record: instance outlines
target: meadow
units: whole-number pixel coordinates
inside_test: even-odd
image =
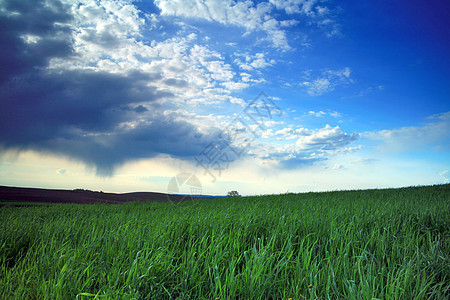
[[[182,202],[178,204],[154,202],[133,202],[115,205],[97,204],[55,204],[0,208],[0,299],[450,299],[450,185],[443,185],[394,189],[365,190],[208,199]]]

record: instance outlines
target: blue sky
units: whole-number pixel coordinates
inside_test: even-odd
[[[97,1],[40,0],[24,2],[0,0],[0,88],[0,185],[56,188],[84,188],[114,192],[143,191],[166,192],[171,178],[183,172],[198,176],[205,194],[223,194],[230,190],[237,190],[244,194],[255,194],[435,184],[449,182],[450,151],[450,63],[449,4],[445,1],[329,1],[312,0],[226,1],[203,0]],[[272,112],[253,120],[247,112],[259,108]]]

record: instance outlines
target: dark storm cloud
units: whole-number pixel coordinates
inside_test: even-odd
[[[37,142],[29,143],[29,148],[56,153],[60,153],[83,161],[89,165],[95,166],[98,175],[107,176],[111,175],[116,167],[126,162],[134,159],[154,157],[160,154],[168,154],[175,157],[186,158],[196,156],[205,146],[205,136],[199,134],[193,126],[186,122],[176,121],[160,115],[155,115],[148,124],[142,124],[132,128],[119,128],[111,132],[84,133],[76,128],[61,128],[59,133],[47,139],[42,139]]]
[[[59,154],[80,160],[96,168],[97,173],[101,175],[111,175],[115,167],[129,160],[153,157],[160,154],[166,154],[181,158],[187,158],[198,154],[206,144],[208,137],[201,135],[193,125],[183,121],[175,121],[166,115],[158,103],[160,99],[171,97],[171,93],[158,90],[151,83],[162,79],[159,74],[149,74],[136,71],[125,74],[116,74],[79,70],[52,72],[46,70],[49,60],[55,57],[70,59],[73,55],[70,24],[71,18],[67,7],[56,1],[2,1],[0,5],[0,75],[0,152],[11,149],[18,150],[34,150]],[[27,37],[34,39],[27,43]]]
[[[60,134],[68,128],[76,128],[84,132],[111,132],[119,123],[131,120],[133,109],[123,109],[124,105],[142,102],[151,102],[171,94],[157,91],[154,87],[145,86],[148,78],[145,74],[136,73],[125,76],[113,74],[93,72],[70,71],[65,73],[51,74],[41,73],[20,77],[0,88],[2,96],[0,100],[3,108],[0,114],[0,123],[2,130],[0,137],[2,141],[24,144],[49,139]]]
[[[0,84],[18,75],[47,65],[49,59],[55,57],[65,57],[71,54],[72,48],[70,42],[70,28],[65,24],[71,20],[71,16],[67,12],[67,8],[57,1],[48,1],[48,6],[42,0],[30,1],[10,1],[6,0],[0,3],[0,29]],[[39,41],[36,43],[26,43],[25,39],[26,35],[38,37]]]

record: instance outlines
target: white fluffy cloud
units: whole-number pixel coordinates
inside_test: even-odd
[[[290,48],[287,40],[286,33],[282,30],[280,22],[270,15],[273,6],[266,2],[255,4],[250,0],[240,1],[224,0],[226,1],[210,0],[201,1],[195,0],[156,0],[155,3],[161,11],[161,15],[167,16],[197,18],[220,23],[224,25],[232,25],[241,27],[245,29],[247,33],[263,30],[267,34],[267,38],[275,47],[286,50]]]
[[[235,55],[238,56],[234,61],[239,67],[240,68],[246,71],[251,71],[257,69],[262,69],[271,66],[275,64],[275,60],[267,58],[264,53],[257,53],[253,55],[252,55],[248,53],[244,54],[239,54]]]
[[[147,18],[141,16],[139,10],[129,1],[101,1],[79,0],[75,2],[67,1],[70,6],[73,18],[72,31],[74,54],[71,59],[53,58],[50,62],[49,69],[54,71],[67,70],[87,70],[126,74],[131,71],[138,71],[151,74],[160,79],[152,84],[174,95],[173,101],[192,101],[205,104],[221,101],[229,101],[235,104],[237,98],[231,96],[231,92],[248,87],[250,83],[257,82],[251,75],[243,77],[236,73],[231,66],[220,53],[199,42],[196,34],[192,33],[186,36],[176,36],[168,37],[159,42],[145,40],[140,32],[146,28],[152,28],[152,23],[157,22],[157,17]],[[263,58],[257,56],[251,63],[260,67],[264,63]],[[159,1],[159,4],[168,9],[175,3],[165,4]],[[182,10],[188,3],[182,2],[179,6]]]
[[[270,140],[266,142],[261,142],[252,149],[251,153],[260,159],[270,161],[282,167],[293,168],[300,165],[309,165],[315,162],[328,159],[329,156],[339,151],[346,152],[344,151],[353,152],[359,150],[361,147],[346,147],[358,139],[359,135],[355,133],[350,134],[343,132],[339,126],[333,127],[327,124],[325,127],[316,129],[300,128],[287,127],[279,130],[267,129],[262,136],[263,139],[275,138],[276,142]]]
[[[357,139],[358,135],[354,133],[349,135],[341,130],[339,126],[333,127],[326,125],[325,127],[315,131],[310,134],[302,136],[297,140],[296,145],[297,149],[301,151],[311,151],[332,150],[336,150],[345,146]]]
[[[297,19],[285,20],[278,20],[273,13],[274,9],[285,10],[288,15],[300,14],[311,18],[318,27],[324,28],[328,35],[334,35],[338,33],[338,27],[336,23],[328,17],[330,11],[327,7],[320,5],[315,1],[310,0],[306,1],[302,1],[293,0],[287,1],[271,0],[268,2],[262,2],[246,0],[242,1],[227,0],[223,1],[217,0],[156,0],[155,3],[161,11],[161,15],[165,16],[193,18],[216,22],[225,25],[232,25],[245,29],[244,35],[254,32],[265,32],[267,40],[276,48],[283,50],[291,50],[285,30],[282,28],[293,26],[299,23]]]

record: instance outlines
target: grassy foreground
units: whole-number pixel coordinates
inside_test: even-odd
[[[397,189],[277,195],[255,197],[221,198],[182,203],[176,206],[170,203],[131,203],[120,205],[91,205],[57,204],[46,206],[0,208],[0,299],[237,299],[449,299],[450,292],[450,185]]]

